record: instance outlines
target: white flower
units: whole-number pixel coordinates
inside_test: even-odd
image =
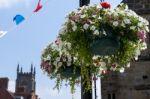
[[[106,36],[107,35],[105,30],[104,29],[102,33]]]
[[[49,54],[46,58],[46,60],[51,60],[51,56]]]
[[[108,58],[108,63],[111,63],[111,58]]]
[[[60,61],[60,57],[57,57],[56,60],[56,62],[59,62]]]
[[[86,17],[85,13],[83,16],[82,14],[80,18],[85,18]]]
[[[99,68],[102,72],[102,70],[107,70],[107,68],[105,64],[107,63],[102,64],[104,63],[101,64],[104,65],[99,67]]]
[[[144,42],[143,41],[141,48],[141,50],[143,50],[147,49],[147,44]]]
[[[109,58],[109,56],[105,56],[105,58]]]
[[[103,68],[107,67],[106,66],[106,63],[104,62],[99,62],[99,65]]]
[[[97,17],[95,16],[97,15],[92,15],[93,18]]]
[[[67,62],[67,65],[68,67],[71,66],[71,62]]]
[[[97,4],[97,8],[100,9],[103,7],[99,4],[98,6]]]
[[[67,56],[69,62],[73,61],[72,60],[72,57],[71,56]]]
[[[108,15],[110,15],[114,13],[114,10],[110,9],[109,8]]]
[[[128,69],[129,68],[131,64],[129,62],[127,65]]]
[[[77,59],[77,57],[73,57],[74,61],[78,60]]]
[[[125,27],[125,25],[123,21],[121,24],[122,27]]]
[[[69,49],[71,49],[71,43],[67,43],[68,50]]]
[[[115,12],[113,13],[115,17],[118,17],[118,12]]]
[[[90,28],[90,30],[93,30],[93,32],[96,28],[93,24]]]
[[[97,66],[97,63],[93,63],[94,66]]]
[[[90,20],[89,19],[90,24],[94,24],[96,22],[94,22]]]
[[[125,19],[123,20],[125,24],[130,24],[131,23],[130,19]]]
[[[135,30],[136,26],[131,26],[130,28],[131,30]]]
[[[75,24],[72,28],[73,31],[76,31],[77,30],[77,26]]]
[[[76,12],[78,13],[76,14],[81,14],[83,12],[80,10]]]
[[[99,35],[99,31],[97,30],[95,30],[93,34],[95,35]]]
[[[63,34],[67,29],[67,27],[65,26],[59,30],[59,34]]]
[[[143,25],[140,21],[138,24],[138,27],[143,27]]]
[[[70,20],[68,14],[65,18],[65,22],[68,22]]]
[[[125,10],[128,10],[128,5],[125,5]]]
[[[149,23],[146,19],[145,21],[145,25],[149,25]]]
[[[58,67],[61,67],[62,66],[62,62],[58,62]]]
[[[149,32],[149,28],[146,26],[145,28],[146,32]]]
[[[139,56],[141,53],[139,49],[138,48],[135,52],[136,56]]]
[[[129,12],[124,13],[128,15],[126,16],[130,16],[129,17],[133,16],[133,14]]]
[[[81,10],[87,9],[88,7],[84,5],[85,6],[80,7]]]
[[[84,24],[83,27],[86,31],[87,30],[89,26],[89,24]]]
[[[97,60],[99,56],[98,55],[94,55],[92,58],[93,60]]]
[[[118,69],[116,68],[111,67],[110,70],[115,71]]]
[[[134,60],[138,60],[138,56],[133,57],[136,59]]]
[[[100,20],[103,18],[100,16],[97,18]]]
[[[140,21],[145,25],[149,25],[149,22],[145,19],[139,16],[138,19],[139,17],[139,21]]]
[[[120,67],[120,73],[123,73],[125,70],[126,69],[122,67],[121,69]]]
[[[57,65],[57,61],[54,61],[53,64],[54,65],[56,66]]]
[[[119,22],[118,24],[118,21],[114,21],[113,24],[115,27],[118,26]]]
[[[119,11],[120,16],[121,15],[124,15],[124,11]]]
[[[127,10],[126,14],[128,15],[126,16],[131,16],[138,17],[136,13],[132,10]]]
[[[76,24],[75,22],[71,20],[72,27],[73,26]]]
[[[66,62],[66,58],[61,59],[64,61],[62,62]]]

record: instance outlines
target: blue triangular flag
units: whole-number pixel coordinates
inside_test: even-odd
[[[18,25],[23,21],[26,19],[21,15],[16,15],[13,19],[14,22],[15,20],[16,24],[17,25]]]

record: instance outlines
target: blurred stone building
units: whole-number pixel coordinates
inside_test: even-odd
[[[22,68],[21,67],[20,69],[18,64],[17,71],[17,77],[16,81],[15,92],[11,92],[8,90],[8,86],[9,80],[8,78],[0,78],[0,99],[38,99],[38,96],[36,94],[36,84],[35,77],[36,73],[35,68],[33,70],[33,66],[31,63],[31,71],[29,72],[23,72]]]
[[[101,79],[101,85],[102,99],[150,99],[150,39],[148,36],[147,40],[148,45],[148,49],[146,51],[142,52],[142,55],[140,56],[138,61],[132,63],[130,68],[126,69],[124,73],[119,73],[113,72],[109,73],[106,77]],[[150,23],[150,0],[124,0],[121,2],[127,3],[130,9],[134,10],[137,13],[142,16],[146,18]],[[149,36],[150,34],[147,35]]]
[[[16,99],[38,99],[38,98],[36,94],[36,88],[35,73],[36,75],[35,67],[33,70],[33,66],[31,63],[31,71],[29,72],[23,72],[22,68],[21,67],[20,69],[18,64],[17,71],[17,75],[16,84],[15,91],[14,96],[15,94]]]

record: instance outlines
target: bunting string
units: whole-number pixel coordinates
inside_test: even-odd
[[[26,17],[22,16],[24,15],[18,14],[13,18],[13,22],[16,24],[14,25],[9,29],[7,30],[9,31],[0,31],[0,38],[1,38],[7,34],[8,32],[12,31],[16,28],[19,26],[17,25],[19,25],[24,21],[28,19],[34,14],[39,12],[43,7],[44,6],[51,0],[49,0],[45,1],[42,5],[41,0],[38,0],[37,6],[36,7],[31,14],[30,14]]]

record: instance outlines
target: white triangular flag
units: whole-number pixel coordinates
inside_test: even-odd
[[[9,31],[0,31],[0,38],[1,38]]]

